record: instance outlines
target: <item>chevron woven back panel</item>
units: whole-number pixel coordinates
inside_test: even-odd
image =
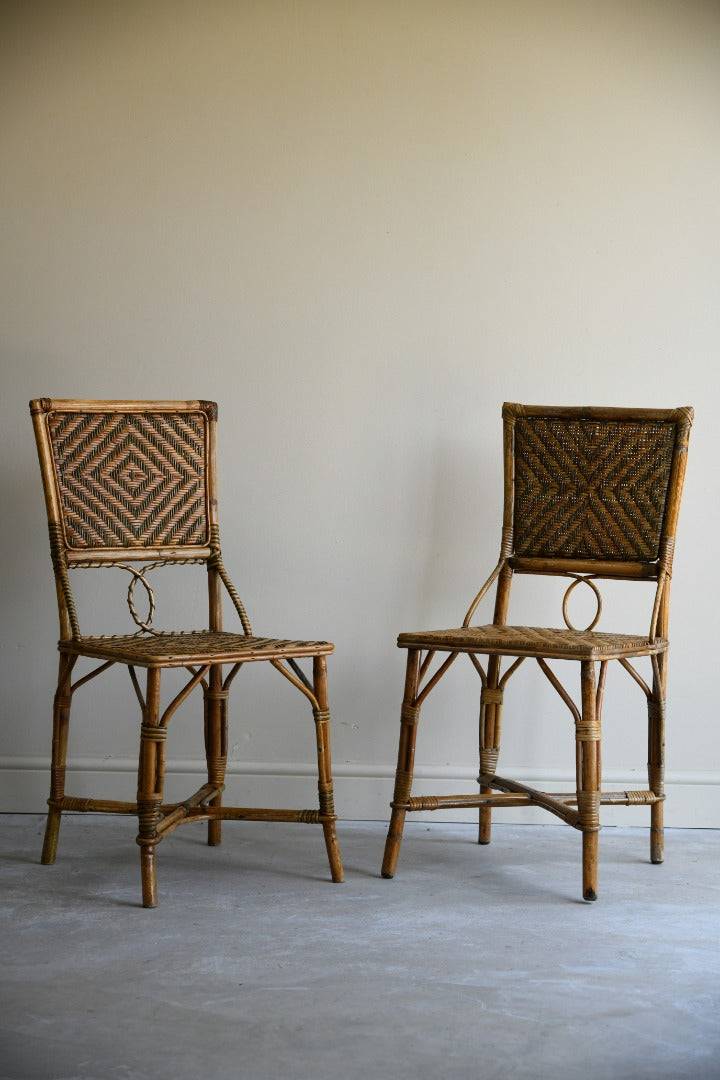
[[[202,545],[208,542],[206,439],[207,416],[202,412],[119,412],[59,411],[48,414],[48,425],[63,514],[65,539],[70,549],[168,547]]]
[[[514,546],[516,554],[532,557],[608,559],[654,561],[658,556],[669,481],[676,426],[671,422],[638,420],[627,421],[522,417],[515,424]]]

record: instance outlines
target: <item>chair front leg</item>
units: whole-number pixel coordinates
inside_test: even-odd
[[[583,898],[593,902],[598,896],[598,845],[601,774],[601,754],[600,750],[601,728],[597,705],[595,671],[593,661],[581,661],[582,716],[576,723],[577,799],[579,815],[579,826],[583,835],[582,849],[583,855]]]
[[[208,686],[204,691],[204,728],[208,783],[220,787],[224,785],[227,762],[227,727],[229,690],[222,688],[222,665],[213,665],[210,671]],[[222,837],[222,820],[218,818],[208,820],[208,845],[213,846],[220,845]],[[216,807],[221,805],[222,792],[211,800],[210,805]]]
[[[140,847],[143,907],[154,908],[158,902],[155,857],[155,848],[159,838],[157,832],[163,798],[165,761],[165,741],[168,729],[160,726],[160,684],[161,670],[150,668],[147,673],[147,690],[142,723],[138,775],[137,809],[138,815],[138,830],[137,842]]]
[[[41,861],[45,865],[52,865],[56,858],[62,810],[62,802],[65,792],[66,761],[72,691],[71,686],[71,676],[77,657],[61,653],[59,667],[58,684],[54,698],[50,796],[48,800],[48,812]]]
[[[500,657],[491,655],[488,666],[488,683],[481,689],[480,708],[479,739],[480,774],[478,778],[482,795],[492,794],[493,788],[483,783],[483,779],[493,777],[496,773],[499,756],[503,699],[503,690],[499,688]],[[478,844],[489,844],[491,840],[491,830],[492,808],[486,804],[479,807]]]
[[[391,817],[387,836],[381,873],[384,878],[392,878],[396,870],[406,815],[412,787],[414,764],[414,757],[420,708],[415,704],[418,690],[420,667],[420,649],[410,649],[408,653],[404,696],[401,713],[401,723],[396,774]]]
[[[665,735],[665,698],[661,680],[656,674],[653,680],[653,694],[648,700],[648,787],[659,800],[651,804],[650,856],[652,864],[661,864],[664,860],[664,811]]]
[[[333,883],[343,883],[344,873],[337,839],[330,743],[330,713],[328,699],[326,656],[322,655],[313,658],[313,691],[318,705],[313,710],[316,732],[318,764],[318,787],[320,816]]]

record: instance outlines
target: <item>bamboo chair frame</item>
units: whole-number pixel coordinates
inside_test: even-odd
[[[343,881],[343,869],[336,835],[326,660],[334,645],[323,641],[298,641],[254,636],[246,611],[222,561],[217,513],[216,443],[217,405],[208,401],[91,401],[42,398],[30,402],[45,497],[60,624],[58,684],[54,702],[50,798],[42,857],[44,865],[55,862],[61,818],[63,811],[137,814],[143,906],[152,908],[158,903],[155,857],[157,844],[183,822],[208,821],[208,844],[219,845],[223,818],[319,824],[323,830],[332,882]],[[222,805],[227,759],[228,698],[231,684],[242,665],[266,661],[309,701],[314,720],[318,766],[318,807],[311,809],[271,809]],[[116,664],[127,666],[141,712],[137,799],[132,802],[73,797],[64,793],[71,702],[77,690]],[[119,566],[131,575],[127,604],[138,629],[134,635],[83,636],[70,581],[70,570]],[[202,687],[207,782],[181,803],[164,803],[166,741],[170,720],[188,695]],[[208,630],[161,632],[151,627],[156,601],[146,576],[153,568],[186,564],[205,565],[208,583]],[[165,668],[185,668],[189,674],[186,684],[169,704],[161,706],[161,674]],[[228,594],[241,624],[240,634],[223,631],[222,591]],[[139,582],[147,594],[149,613],[143,620],[138,614],[133,594]],[[81,657],[101,663],[73,682],[74,668]],[[312,661],[312,676],[307,676],[298,662],[305,658]],[[146,669],[144,692],[136,669]]]
[[[670,585],[676,530],[693,410],[688,407],[671,410],[598,408],[556,408],[506,403],[503,407],[504,453],[504,506],[500,560],[471,603],[461,628],[400,634],[397,645],[407,650],[407,665],[392,810],[382,867],[384,878],[395,876],[406,813],[453,808],[479,808],[479,844],[490,843],[493,807],[539,806],[582,833],[584,900],[598,898],[598,838],[601,804],[650,806],[650,853],[653,864],[663,862],[664,756]],[[527,658],[533,658],[571,713],[575,728],[576,790],[565,793],[544,792],[497,774],[504,693],[509,680]],[[415,746],[421,706],[461,653],[467,655],[481,679],[479,729],[479,794],[412,797]],[[615,659],[645,694],[648,712],[648,789],[636,791],[603,791],[601,784],[601,713],[608,663]],[[561,608],[566,627],[559,629],[507,625],[511,585],[514,574],[556,575],[571,578]],[[657,582],[647,636],[596,632],[602,608],[597,579]],[[585,631],[573,627],[568,614],[569,595],[582,582],[591,588],[597,599],[597,614]],[[572,659],[580,663],[580,705],[576,704],[547,661]],[[495,584],[493,624],[472,626],[475,611]],[[630,660],[643,656],[651,657],[651,686],[638,672]]]

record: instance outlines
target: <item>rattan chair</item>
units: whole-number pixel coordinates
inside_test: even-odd
[[[408,651],[395,788],[382,872],[388,879],[395,874],[406,813],[479,806],[479,843],[489,843],[492,807],[539,806],[582,832],[584,899],[597,898],[597,854],[601,804],[650,806],[651,862],[663,861],[664,738],[670,580],[677,520],[693,409],[552,408],[506,404],[503,408],[504,440],[504,510],[500,561],[472,603],[461,628],[400,634],[398,646]],[[504,692],[510,678],[526,658],[534,658],[568,708],[574,720],[576,791],[565,794],[544,792],[497,775]],[[467,655],[480,676],[480,791],[467,796],[411,797],[415,743],[421,705],[460,654]],[[601,791],[601,710],[607,667],[612,659],[630,674],[646,695],[649,721],[648,791]],[[570,580],[562,605],[565,628],[507,625],[513,574],[561,575]],[[656,582],[647,635],[595,631],[602,607],[597,579]],[[571,592],[582,582],[596,595],[597,613],[586,630],[575,629],[567,612]],[[550,665],[549,660],[574,660],[580,664],[580,705],[576,704]],[[494,617],[491,625],[470,625],[477,606],[496,581]],[[649,656],[652,670],[645,680],[631,661]]]
[[[208,820],[208,844],[220,844],[222,818],[321,824],[333,882],[344,880],[336,834],[330,752],[326,660],[334,645],[323,641],[298,641],[254,636],[243,605],[223,565],[217,519],[216,470],[217,405],[204,401],[87,401],[36,399],[30,403],[43,480],[60,619],[59,674],[54,710],[50,796],[42,863],[54,863],[62,811],[81,811],[138,814],[143,906],[157,906],[155,850],[158,843],[183,822]],[[308,701],[313,712],[318,761],[319,809],[283,810],[222,806],[227,757],[227,710],[230,685],[241,666],[262,661],[272,664]],[[140,704],[138,789],[135,803],[65,795],[66,756],[71,702],[76,690],[115,664],[125,665]],[[164,804],[165,749],[169,721],[183,701],[200,685],[204,699],[204,738],[208,781],[184,802]],[[129,573],[128,604],[138,630],[131,635],[83,636],[69,578],[71,570],[120,567]],[[184,564],[204,564],[207,570],[209,609],[207,629],[162,633],[151,626],[156,601],[147,577],[149,570]],[[161,704],[161,674],[165,668],[185,669],[189,676],[182,690],[163,708]],[[223,631],[221,600],[224,586],[240,620],[239,632]],[[101,662],[73,682],[74,668],[81,657]],[[148,616],[139,616],[134,597],[138,583],[149,601]],[[313,662],[310,678],[298,662],[305,657]],[[146,670],[146,688],[142,689],[136,669]]]

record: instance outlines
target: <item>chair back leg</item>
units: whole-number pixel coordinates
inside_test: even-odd
[[[417,649],[410,649],[408,653],[406,673],[405,689],[401,714],[401,725],[394,793],[391,805],[392,809],[381,872],[383,878],[392,878],[396,870],[408,804],[410,798],[413,778],[415,746],[420,709],[416,702],[418,692],[421,652]]]
[[[493,788],[482,783],[483,776],[489,778],[495,775],[499,756],[502,714],[503,691],[499,688],[500,658],[496,656],[491,656],[488,666],[487,686],[483,686],[481,693],[479,733],[480,753],[480,795],[492,795]],[[489,844],[491,839],[491,827],[492,809],[490,805],[484,803],[479,809],[478,844]]]
[[[227,762],[227,736],[229,691],[222,686],[222,665],[213,665],[210,670],[208,683],[204,690],[204,730],[208,780],[208,784],[221,789],[224,785]],[[215,818],[208,821],[208,845],[213,846],[220,845],[222,837],[222,818]],[[212,807],[220,807],[222,800],[222,790],[208,803]]]
[[[334,883],[343,883],[344,875],[337,836],[331,758],[330,735],[330,713],[328,699],[327,670],[326,656],[314,656],[313,665],[313,690],[317,706],[312,709],[315,723],[318,766],[318,788],[320,816],[331,874],[331,878]]]
[[[650,844],[650,857],[653,864],[661,864],[664,860],[664,810],[665,734],[665,701],[663,681],[665,657],[661,657],[653,679],[653,693],[648,699],[648,784],[650,791],[658,798],[651,805]]]

